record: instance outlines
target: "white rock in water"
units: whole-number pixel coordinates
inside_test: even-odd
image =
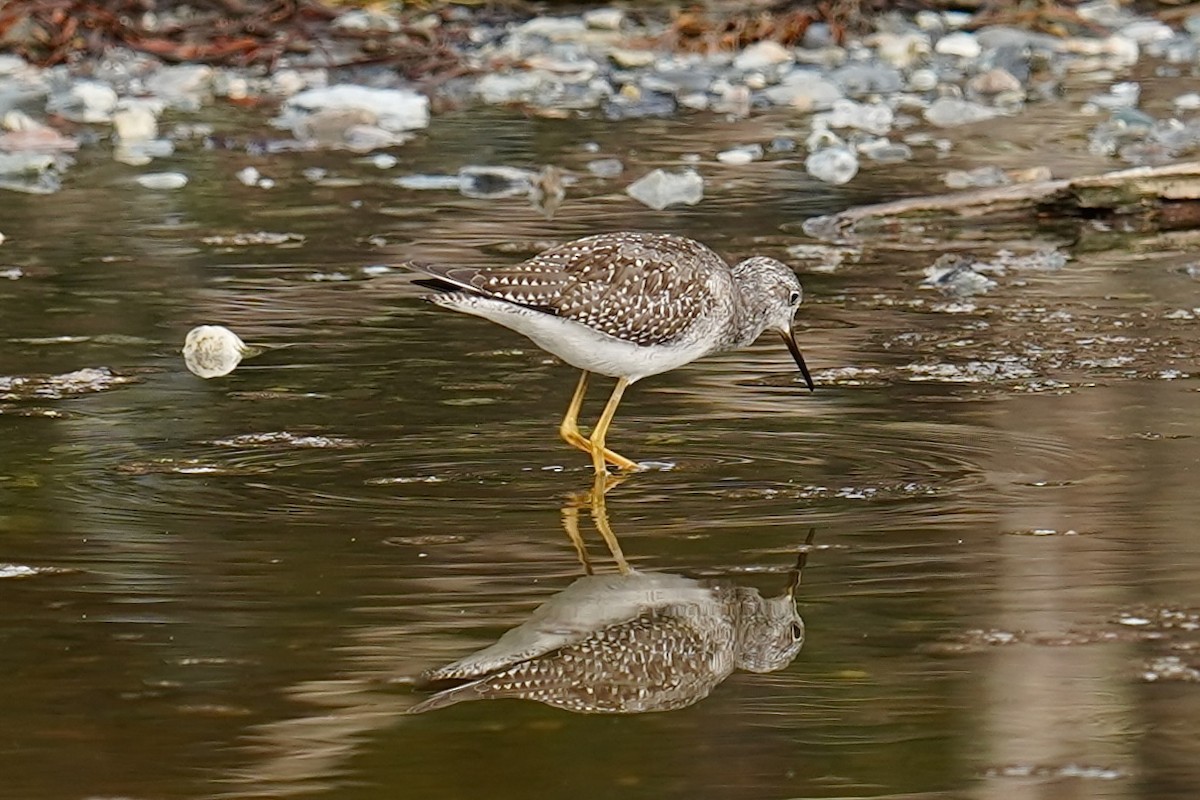
[[[830,111],[820,116],[830,128],[853,128],[877,135],[885,135],[890,131],[894,120],[894,112],[887,106],[880,103],[861,103],[845,98],[835,101]]]
[[[237,367],[250,350],[234,332],[224,326],[206,325],[197,327],[188,332],[182,352],[187,367],[193,374],[206,379],[227,375]]]
[[[254,166],[248,166],[236,172],[236,177],[240,183],[246,186],[256,186],[262,177],[261,173]]]
[[[477,81],[474,90],[484,102],[491,104],[504,104],[518,102],[532,98],[534,94],[552,80],[550,74],[540,70],[522,70],[524,71],[488,73]]]
[[[932,124],[941,127],[950,127],[984,121],[998,116],[1000,112],[995,109],[973,102],[951,97],[943,97],[934,101],[924,113],[925,119]]]
[[[622,48],[614,48],[609,53],[609,57],[617,66],[628,69],[646,67],[654,63],[659,58],[653,50],[638,50]]]
[[[188,183],[188,177],[182,173],[174,172],[163,172],[159,173],[147,173],[136,177],[136,182],[144,188],[155,190],[170,190],[182,188]]]
[[[843,92],[839,86],[812,70],[795,70],[785,75],[779,85],[767,88],[763,93],[775,105],[794,107],[802,111],[829,109],[837,100],[843,97]]]
[[[51,113],[56,113],[74,121],[88,123],[105,123],[111,120],[112,113],[117,106],[118,96],[114,89],[107,84],[96,81],[80,81],[73,84],[68,91],[50,96],[45,109]]]
[[[156,106],[150,102],[126,99],[121,101],[112,116],[112,121],[117,138],[121,143],[146,142],[156,138],[158,131]]]
[[[674,172],[656,169],[628,186],[625,191],[636,200],[656,210],[662,210],[669,206],[678,204],[695,205],[703,198],[703,178],[692,169],[685,169]]]
[[[624,165],[618,158],[605,158],[591,161],[586,164],[587,168],[591,174],[601,178],[614,178],[620,175],[624,170]]]
[[[718,153],[716,159],[722,163],[732,165],[743,165],[748,164],[763,157],[764,153],[762,146],[758,144],[742,146],[729,149]]]
[[[978,58],[982,51],[982,47],[975,34],[959,31],[940,38],[935,45],[935,51],[940,54],[956,56],[961,58],[970,59]]]
[[[212,91],[213,69],[207,65],[197,64],[181,64],[163,68],[146,79],[145,84],[147,90],[171,107],[190,111],[199,110],[203,101]]]
[[[373,114],[382,128],[389,131],[403,131],[427,127],[430,119],[428,98],[411,90],[397,89],[380,89],[349,84],[339,84],[330,87],[311,89],[295,94],[287,100],[287,106],[311,112],[330,110],[361,110]]]
[[[451,190],[460,191],[464,183],[464,179],[458,175],[435,175],[416,174],[399,177],[394,180],[395,185],[410,190]]]
[[[587,27],[598,30],[605,30],[614,31],[619,30],[625,19],[625,11],[618,8],[607,7],[603,8],[592,9],[583,13],[583,19]]]
[[[763,40],[750,45],[737,54],[733,61],[733,65],[736,69],[745,71],[758,70],[793,61],[793,56],[792,52],[777,42],[770,40]]]
[[[859,163],[857,156],[850,150],[843,146],[835,146],[813,152],[805,159],[805,169],[814,178],[833,185],[841,185],[847,183],[858,173]]]

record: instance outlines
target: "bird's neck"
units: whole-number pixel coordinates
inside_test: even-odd
[[[761,303],[756,303],[752,298],[756,297],[756,288],[751,282],[739,281],[733,294],[733,313],[730,319],[730,338],[733,350],[748,346],[758,339],[768,324],[766,312]]]

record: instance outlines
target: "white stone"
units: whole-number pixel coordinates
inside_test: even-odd
[[[935,45],[935,51],[940,54],[955,56],[962,58],[971,59],[977,58],[982,53],[982,46],[974,34],[962,31],[957,31],[940,38]]]
[[[774,105],[789,106],[803,111],[810,110],[818,111],[828,109],[839,99],[843,97],[843,93],[839,86],[812,70],[795,70],[785,75],[779,85],[764,90],[764,94]]]
[[[474,90],[485,103],[494,104],[507,104],[529,99],[551,79],[546,73],[526,70],[522,71],[499,73],[488,73],[477,82]]]
[[[583,13],[583,19],[586,26],[592,29],[614,31],[619,30],[626,17],[624,10],[610,7],[592,9]]]
[[[114,89],[107,84],[96,81],[80,81],[73,84],[66,93],[53,95],[47,102],[47,111],[60,114],[74,121],[89,123],[106,123],[111,120],[111,116],[117,105],[118,97]]]
[[[576,17],[536,17],[516,27],[513,33],[519,36],[538,36],[554,41],[571,41],[579,38],[585,33],[587,26],[582,18]]]
[[[639,179],[627,187],[626,192],[636,200],[655,210],[663,210],[669,206],[678,204],[695,205],[703,198],[703,178],[691,168],[673,172],[657,169]]]
[[[935,89],[939,83],[939,78],[936,72],[931,69],[919,69],[913,71],[909,76],[908,88],[912,91],[919,92],[926,92]]]
[[[929,36],[923,33],[910,31],[905,33],[880,33],[875,35],[872,40],[880,58],[898,68],[907,69],[920,61],[931,52]]]
[[[120,101],[117,109],[112,116],[112,122],[116,136],[119,142],[126,144],[153,140],[158,134],[156,104],[146,101],[126,98]]]
[[[733,61],[733,65],[737,70],[747,71],[764,69],[781,64],[793,61],[792,52],[777,42],[770,40],[764,40],[749,45],[736,55]]]
[[[257,185],[262,177],[258,169],[252,166],[248,166],[236,172],[236,177],[240,183],[246,186],[253,186]]]
[[[823,123],[832,128],[853,128],[877,135],[887,134],[891,129],[894,119],[894,112],[887,106],[880,103],[861,103],[845,98],[836,100],[830,110],[819,116]]]
[[[978,122],[994,118],[1001,113],[997,110],[969,101],[957,98],[943,97],[933,102],[924,113],[924,117],[929,123],[941,127],[950,127]]]
[[[813,152],[805,159],[805,169],[811,176],[831,185],[841,185],[847,183],[858,173],[859,163],[854,153],[847,148],[840,146],[835,146]]]
[[[719,152],[716,157],[719,162],[730,165],[745,165],[762,158],[764,154],[762,146],[758,144],[742,146]]]
[[[234,370],[245,356],[251,355],[250,350],[234,332],[224,326],[214,325],[204,325],[192,329],[187,333],[182,353],[187,367],[193,374],[206,379],[227,375]]]
[[[289,107],[311,112],[322,110],[360,110],[374,115],[379,126],[388,131],[412,130],[428,126],[430,117],[428,97],[410,90],[402,89],[381,89],[349,84],[339,84],[329,87],[306,90],[292,96],[286,103]]]
[[[213,69],[207,65],[195,64],[182,64],[163,68],[146,79],[145,84],[148,91],[161,99],[171,107],[186,110],[199,110],[205,97],[211,92],[213,75]]]
[[[609,57],[617,66],[628,69],[642,68],[650,65],[655,62],[657,55],[651,50],[638,50],[623,48],[614,48],[609,53]]]
[[[134,179],[143,188],[155,190],[172,190],[181,188],[187,185],[188,179],[186,175],[176,172],[163,172],[159,173],[146,173],[138,176]]]

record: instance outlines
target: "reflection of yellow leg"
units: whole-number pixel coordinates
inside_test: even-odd
[[[605,542],[616,563],[620,574],[624,575],[629,574],[630,568],[624,556],[618,540],[609,523],[606,507],[605,496],[606,492],[615,486],[620,480],[612,480],[604,473],[596,472],[594,488],[591,494],[591,513],[593,521]]]
[[[619,378],[611,396],[600,418],[593,429],[591,439],[591,450],[594,467],[597,474],[607,474],[605,462],[610,455],[617,455],[606,449],[605,444],[606,434],[621,400],[623,393],[629,382],[626,377]],[[637,467],[636,463],[619,456],[620,461],[614,461],[615,465],[623,469],[632,469]]]
[[[579,508],[575,505],[570,503],[562,508],[562,518],[564,528],[575,549],[580,562],[584,569],[585,574],[592,575],[593,571],[579,527]]]
[[[575,392],[571,400],[560,426],[559,432],[564,441],[576,448],[589,453],[594,451],[593,443],[587,438],[583,436],[578,427],[578,417],[590,375],[587,371],[583,371]],[[620,455],[602,447],[604,459],[620,469],[627,470],[633,470],[637,468],[636,463]]]

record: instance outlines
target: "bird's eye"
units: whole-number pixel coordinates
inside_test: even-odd
[[[794,641],[798,641],[802,639],[804,635],[804,629],[799,623],[793,623],[791,627],[791,633]]]
[[[795,306],[800,302],[801,298],[801,292],[793,290],[789,296],[789,305]]]

